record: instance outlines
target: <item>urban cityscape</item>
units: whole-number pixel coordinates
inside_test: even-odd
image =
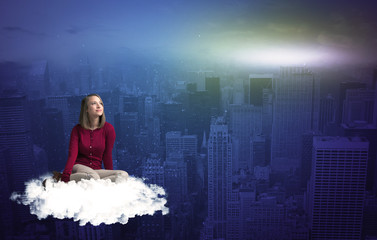
[[[277,50],[268,64],[268,52],[244,52],[255,59],[224,59],[210,51],[202,50],[205,30],[195,35],[197,50],[207,57],[164,54],[140,51],[135,43],[133,47],[123,48],[113,61],[108,61],[108,56],[90,44],[89,37],[80,37],[79,51],[68,58],[64,55],[70,45],[60,49],[49,45],[46,53],[36,56],[30,44],[24,58],[19,59],[19,48],[8,46],[8,39],[36,44],[36,38],[51,36],[19,27],[2,25],[2,32],[8,34],[27,34],[30,41],[8,35],[0,38],[2,45],[16,50],[5,50],[0,59],[0,239],[138,239],[142,240],[177,239],[188,240],[235,239],[295,239],[377,239],[377,71],[375,55],[368,53],[363,62],[359,60],[360,55],[334,54],[345,59],[313,61],[285,52],[279,56]],[[147,184],[155,184],[165,189],[169,213],[138,216],[129,219],[128,223],[102,224],[95,226],[90,223],[82,226],[71,218],[60,219],[50,216],[42,220],[31,213],[31,209],[10,199],[12,193],[25,191],[25,182],[56,171],[63,172],[67,159],[72,128],[79,123],[81,100],[90,93],[99,94],[103,100],[106,119],[115,128],[116,138],[112,154],[114,169],[127,171],[129,175],[144,179]],[[75,37],[93,26],[83,29],[72,26],[65,32]],[[235,1],[238,10],[243,7],[243,1]],[[163,7],[164,14],[179,17]],[[188,5],[188,11],[196,12],[195,5]],[[173,44],[175,52],[180,50],[178,41]],[[316,39],[323,44],[325,33]],[[140,44],[148,44],[145,37]],[[208,24],[209,28],[218,29],[212,25]],[[58,34],[54,38],[65,37]],[[245,24],[239,19],[238,24]]]

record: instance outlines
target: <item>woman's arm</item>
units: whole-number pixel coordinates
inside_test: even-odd
[[[62,181],[67,182],[70,180],[70,176],[72,171],[73,166],[77,158],[78,154],[78,138],[79,140],[78,134],[78,130],[76,125],[72,130],[70,140],[69,148],[68,159],[63,172],[61,179]]]
[[[106,131],[105,138],[105,149],[102,157],[105,169],[109,170],[113,170],[112,151],[116,136],[114,128],[110,123],[107,123],[107,129],[104,130]]]

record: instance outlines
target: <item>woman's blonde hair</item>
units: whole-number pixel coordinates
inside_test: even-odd
[[[103,102],[101,98],[98,94],[90,94],[83,98],[81,102],[81,107],[79,121],[80,124],[82,128],[89,129],[90,127],[90,123],[87,111],[88,107],[88,101],[90,97],[95,96],[99,98],[103,105]],[[102,128],[104,125],[106,121],[105,113],[104,110],[102,116],[100,116],[99,121],[99,128]]]

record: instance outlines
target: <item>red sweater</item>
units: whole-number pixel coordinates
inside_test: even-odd
[[[92,168],[93,169],[102,169],[102,162],[104,163],[104,167],[109,170],[113,170],[112,153],[113,146],[115,141],[115,132],[114,128],[110,123],[106,122],[104,126],[101,128],[93,130],[84,129],[78,123],[72,130],[70,139],[68,159],[62,176],[62,181],[67,182],[69,181],[72,170],[74,164],[81,164]]]

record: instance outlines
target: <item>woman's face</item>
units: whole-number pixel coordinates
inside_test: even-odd
[[[104,108],[103,105],[103,101],[102,103],[101,99],[96,96],[90,96],[88,100],[88,108],[87,110],[89,117],[98,117],[102,116]]]

